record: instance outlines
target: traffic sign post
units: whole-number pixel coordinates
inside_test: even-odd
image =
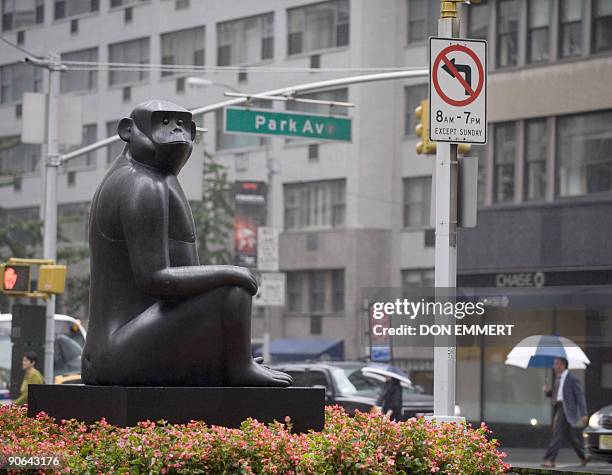
[[[458,143],[486,143],[486,42],[457,39],[459,32],[459,21],[457,17],[457,4],[463,0],[442,0],[441,5],[441,17],[438,23],[438,37],[430,39],[430,140],[437,142],[435,172],[435,279],[436,297],[451,298],[456,287],[458,208]],[[456,343],[454,337],[434,337],[434,420],[460,422],[466,420],[455,415],[456,363]],[[436,314],[436,323],[446,321],[444,316]]]
[[[257,269],[260,271],[270,271],[277,272],[279,269],[279,232],[277,228],[270,226],[259,226],[257,232]]]
[[[486,116],[487,64],[487,41],[432,37],[429,42],[430,60],[430,88],[429,140],[437,142],[484,144],[487,140]]]
[[[261,273],[261,282],[257,293],[253,299],[253,306],[285,306],[286,274],[281,272],[279,273],[270,273]]]

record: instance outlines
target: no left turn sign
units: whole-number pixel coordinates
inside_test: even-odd
[[[430,37],[430,92],[429,137],[430,141],[483,144],[487,141],[486,130],[487,46],[486,41]]]

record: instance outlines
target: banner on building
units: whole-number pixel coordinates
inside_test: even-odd
[[[235,256],[234,261],[236,265],[252,268],[257,267],[257,236],[259,226],[265,225],[267,212],[266,199],[267,186],[265,182],[245,181],[236,181],[235,186],[234,251]]]

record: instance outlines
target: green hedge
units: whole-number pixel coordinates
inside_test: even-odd
[[[184,425],[147,422],[131,428],[119,428],[102,421],[89,426],[73,420],[57,422],[42,413],[36,418],[27,418],[25,407],[3,406],[0,410],[0,457],[5,459],[10,456],[59,456],[63,473],[210,473],[233,474],[418,474],[430,473],[453,474],[501,474],[510,467],[502,461],[506,454],[499,451],[497,440],[489,438],[490,432],[484,425],[475,429],[468,425],[450,424],[435,425],[421,418],[398,423],[380,415],[358,413],[351,418],[339,407],[327,408],[324,431],[292,435],[290,422],[265,425],[253,420],[246,420],[239,429],[231,429],[194,422]]]

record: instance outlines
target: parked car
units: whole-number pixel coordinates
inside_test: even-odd
[[[322,387],[326,390],[326,405],[340,405],[350,414],[354,414],[356,410],[368,412],[375,406],[384,384],[384,379],[361,370],[369,364],[360,362],[327,362],[325,363],[291,363],[271,365],[276,369],[281,370],[293,376],[293,386],[312,387]],[[422,393],[420,389],[411,384],[402,382],[403,407],[401,420],[414,417],[433,413],[433,397]]]
[[[56,384],[63,384],[80,382],[81,362],[81,355],[85,340],[86,332],[79,320],[72,317],[60,314],[55,314],[54,380]],[[10,402],[9,390],[10,384],[12,355],[11,330],[12,314],[0,314],[0,403]],[[42,372],[44,368],[38,368]]]
[[[609,405],[596,412],[590,417],[588,425],[583,432],[585,445],[591,456],[594,458],[602,459],[612,464],[612,405]]]

